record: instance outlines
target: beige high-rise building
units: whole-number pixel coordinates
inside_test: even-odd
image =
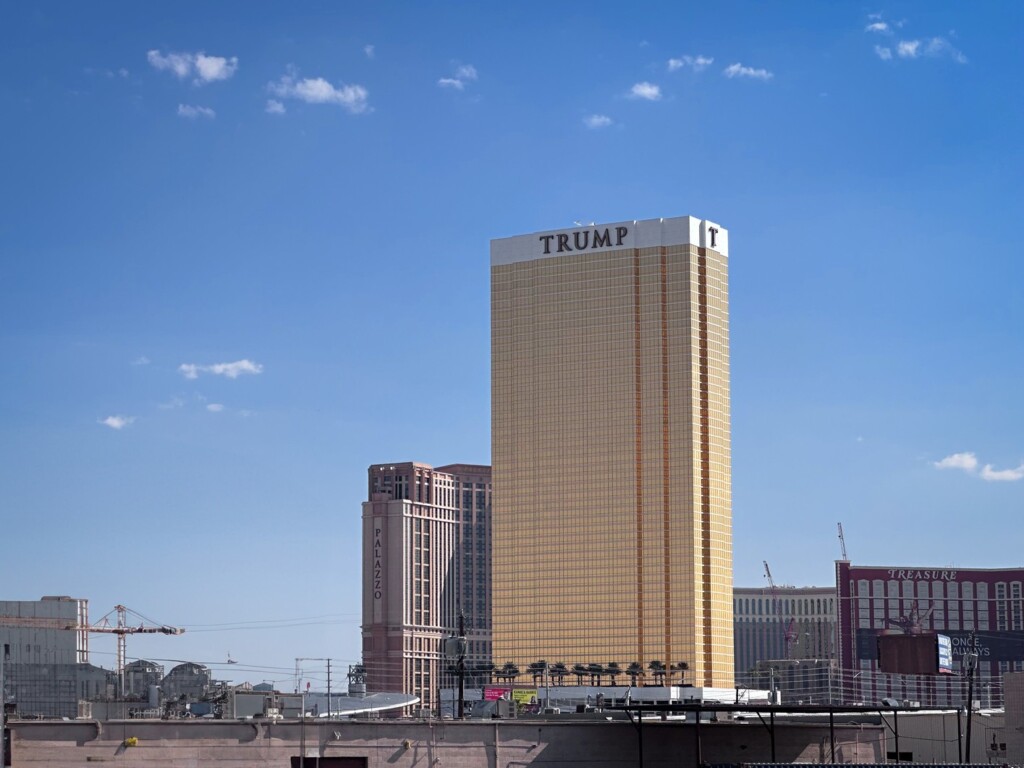
[[[363,503],[363,603],[362,616],[363,660],[369,692],[399,692],[419,696],[421,708],[437,711],[439,687],[454,687],[455,679],[449,668],[454,662],[444,656],[444,641],[456,631],[462,613],[468,642],[466,680],[471,684],[480,684],[480,665],[490,661],[491,487],[491,468],[482,465],[452,464],[436,468],[417,462],[370,465],[368,472],[368,500]]]
[[[585,226],[494,240],[491,244],[492,297],[493,627],[494,663],[523,665],[542,659],[552,663],[688,663],[686,682],[713,688],[733,685],[730,414],[727,231],[710,221],[680,217]]]

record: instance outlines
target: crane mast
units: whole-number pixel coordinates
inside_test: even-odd
[[[130,634],[151,634],[180,635],[184,633],[186,629],[164,625],[146,624],[146,618],[122,605],[116,605],[112,613],[116,612],[116,624],[111,624],[109,619],[110,613],[106,614],[98,624],[86,627],[87,631],[95,633],[114,634],[117,638],[117,667],[119,691],[123,698],[125,691],[124,673],[126,654],[126,637]],[[138,626],[128,626],[128,612],[141,619]]]
[[[772,601],[772,610],[774,614],[779,622],[780,627],[783,627],[784,657],[788,659],[792,657],[792,652],[794,643],[796,636],[795,618],[791,617],[787,624],[782,614],[782,603],[778,596],[778,590],[771,573],[768,561],[763,561],[765,576],[768,582]]]

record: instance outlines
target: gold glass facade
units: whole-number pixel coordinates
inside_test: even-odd
[[[729,347],[726,232],[711,223],[685,217],[518,237],[492,243],[493,610],[494,661],[589,663],[688,663],[687,682],[700,686],[729,687],[733,681]]]

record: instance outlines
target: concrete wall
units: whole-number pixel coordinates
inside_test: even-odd
[[[921,763],[957,764],[961,762],[961,755],[966,756],[966,711],[958,716],[956,711],[945,712],[927,712],[902,714],[898,716],[899,750],[903,754],[910,753],[912,762]],[[1005,743],[1003,713],[987,711],[973,713],[971,753],[969,763],[981,764],[1006,762],[1004,754],[998,749],[999,745]],[[887,713],[884,717],[889,726],[885,731],[888,752],[896,752],[893,716]],[[994,741],[997,746],[996,751],[990,748]]]
[[[66,768],[97,762],[116,762],[125,768],[170,768],[221,765],[245,768],[260,766],[289,766],[291,756],[365,756],[368,768],[428,768],[435,765],[459,768],[509,768],[516,766],[635,768],[638,764],[638,731],[630,721],[575,718],[561,721],[537,720],[464,722],[411,720],[354,722],[228,721],[11,722],[14,765]],[[771,757],[769,732],[758,723],[705,723],[701,725],[702,760],[713,763],[768,762]],[[644,768],[665,768],[696,763],[696,725],[656,721],[642,725]],[[828,762],[829,732],[827,727],[783,724],[776,727],[776,760],[780,762]],[[883,736],[880,726],[836,726],[839,762],[880,762],[883,755]],[[135,746],[124,745],[131,736],[138,740]]]

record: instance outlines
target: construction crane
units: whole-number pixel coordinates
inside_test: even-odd
[[[785,653],[784,658],[791,659],[794,642],[796,638],[796,626],[795,618],[790,618],[788,624],[783,625],[782,604],[778,596],[778,591],[772,575],[767,561],[763,561],[764,569],[769,586],[772,599],[772,610],[779,622],[780,626],[784,626],[783,635]]]
[[[113,634],[117,636],[117,668],[120,694],[124,696],[124,673],[126,653],[126,637],[130,634],[151,634],[180,635],[184,633],[185,629],[163,625],[159,625],[123,605],[116,605],[113,610],[101,618],[97,624],[86,627],[89,632],[96,633]],[[128,616],[130,612],[134,618],[139,618],[139,625],[128,626]],[[111,624],[109,616],[116,612],[116,624]],[[145,623],[150,621],[149,626]]]
[[[842,523],[838,522],[837,524],[838,528],[838,536],[840,543],[841,547],[842,559],[844,561],[848,561],[848,559]]]

